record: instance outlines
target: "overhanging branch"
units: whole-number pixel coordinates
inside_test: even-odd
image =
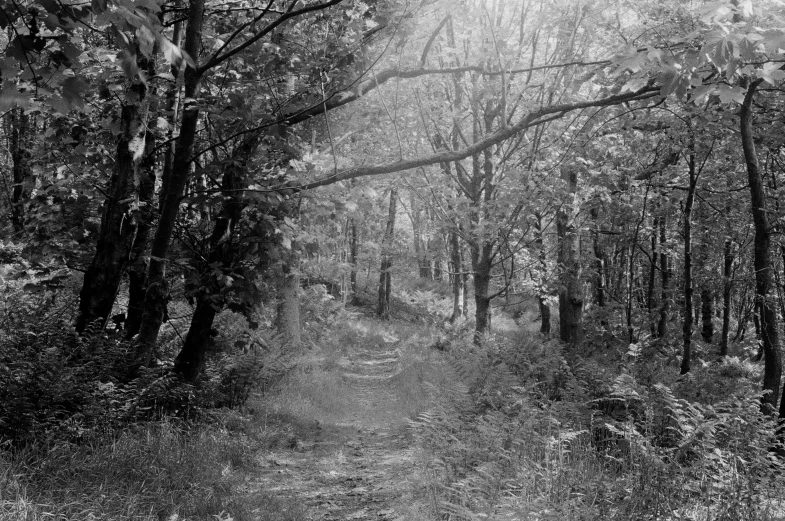
[[[462,149],[442,152],[386,164],[359,167],[347,169],[295,187],[284,187],[297,191],[308,190],[355,178],[380,175],[398,172],[435,164],[458,161],[479,153],[492,146],[496,145],[529,128],[576,110],[594,107],[602,107],[615,105],[625,102],[641,100],[657,96],[659,91],[659,86],[650,85],[636,91],[624,93],[588,101],[544,107],[528,113],[515,124],[499,130],[485,138]]]

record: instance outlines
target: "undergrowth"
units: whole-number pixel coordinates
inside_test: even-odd
[[[251,470],[254,464],[252,440],[235,432],[231,437],[219,427],[187,428],[166,422],[142,426],[122,432],[108,440],[104,437],[87,440],[79,446],[64,443],[47,446],[39,445],[15,452],[0,454],[0,519],[37,521],[50,520],[137,520],[141,521],[191,519],[256,520],[261,512],[270,520],[291,521],[303,519],[304,511],[293,502],[280,501],[262,492],[246,497],[236,493],[243,480],[243,471]]]
[[[514,337],[493,337],[480,351],[469,340],[453,341],[448,355],[451,376],[463,383],[442,387],[437,402],[410,422],[410,428],[422,449],[423,502],[428,504],[431,516],[444,519],[632,519],[759,520],[782,519],[784,500],[781,462],[771,452],[776,446],[774,421],[760,413],[755,368],[736,359],[698,367],[686,378],[658,381],[636,377],[663,367],[662,361],[650,356],[650,346],[629,346],[611,370],[599,371],[594,362],[564,351],[558,343],[527,333]]]
[[[158,366],[133,370],[133,346],[116,332],[91,325],[82,337],[72,331],[67,305],[45,295],[35,303],[19,284],[2,287],[5,307],[0,319],[0,519],[5,520],[197,520],[300,520],[306,512],[293,501],[280,501],[261,491],[244,495],[245,476],[253,470],[257,451],[286,443],[286,431],[266,428],[240,412],[253,394],[271,388],[291,371],[296,352],[282,349],[282,341],[267,330],[253,330],[242,316],[226,311],[215,319],[221,333],[213,340],[204,373],[195,385],[182,380],[170,370],[178,347],[178,326],[171,324],[161,338]]]

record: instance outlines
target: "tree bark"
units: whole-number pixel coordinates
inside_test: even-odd
[[[146,149],[147,85],[138,77],[131,82],[121,110],[121,130],[117,145],[115,162],[103,209],[102,221],[95,254],[85,274],[80,296],[78,314],[75,326],[77,332],[82,333],[89,323],[99,320],[102,329],[111,311],[123,277],[129,265],[132,248],[141,216],[138,208],[139,164]],[[148,60],[139,55],[138,62],[141,70],[149,69]]]
[[[350,241],[350,260],[351,264],[350,281],[350,286],[352,294],[352,299],[356,299],[357,291],[358,256],[359,246],[359,240],[356,220],[353,218],[350,219],[350,232],[351,236]]]
[[[398,190],[394,185],[390,192],[390,197],[387,223],[382,245],[380,273],[378,296],[377,315],[381,318],[386,320],[390,318],[391,284],[392,252],[394,237],[394,232],[397,209]]]
[[[203,368],[210,337],[212,336],[213,322],[217,312],[211,300],[201,295],[196,300],[196,305],[189,329],[182,348],[175,361],[175,372],[179,374],[187,381],[192,382],[196,380],[201,373]]]
[[[289,262],[285,265],[284,270],[282,283],[279,288],[279,302],[277,310],[277,325],[279,333],[283,336],[284,342],[288,347],[295,347],[300,345],[301,341],[301,330],[299,296],[300,281],[299,272],[297,265],[297,256],[292,254]]]
[[[14,108],[10,110],[8,119],[9,125],[8,133],[9,137],[9,151],[12,161],[13,186],[11,204],[11,221],[15,232],[19,233],[23,230],[25,221],[26,202],[29,198],[29,191],[28,187],[31,181],[32,173],[30,165],[30,139],[31,131],[30,127],[31,117],[21,108]]]
[[[691,217],[698,177],[696,166],[694,143],[690,149],[689,164],[689,186],[684,208],[683,221],[684,247],[684,310],[683,333],[683,355],[679,374],[685,374],[690,371],[691,361],[691,340],[693,324],[693,299],[692,264],[691,223]]]
[[[450,319],[450,323],[454,323],[462,318],[463,314],[463,304],[464,300],[463,289],[464,289],[462,271],[463,273],[463,264],[462,253],[460,245],[460,239],[458,235],[457,230],[453,229],[450,233],[451,261],[453,268],[453,273],[451,279],[453,294],[453,311]]]
[[[655,339],[657,336],[657,325],[654,316],[654,311],[657,305],[655,292],[657,264],[658,259],[657,236],[659,224],[659,217],[654,216],[651,237],[651,258],[647,294],[647,309],[651,326],[651,334]]]
[[[491,327],[490,286],[492,261],[491,256],[492,245],[485,243],[481,245],[473,245],[472,250],[472,256],[475,304],[476,308],[475,313],[475,330],[474,341],[476,345],[481,344],[483,337],[489,332]]]
[[[701,334],[704,341],[705,342],[710,344],[713,340],[714,330],[713,319],[714,309],[713,311],[714,297],[713,292],[709,287],[704,287],[701,292],[701,305],[702,327]]]
[[[732,237],[728,235],[725,240],[724,250],[723,279],[723,299],[722,322],[722,330],[720,346],[720,356],[727,356],[729,342],[730,322],[731,304],[732,286],[733,282],[732,275],[732,267],[734,260]]]
[[[189,178],[190,168],[199,117],[199,108],[198,103],[201,74],[195,67],[187,66],[184,76],[184,104],[180,132],[176,142],[171,174],[166,187],[166,193],[162,194],[163,203],[160,212],[159,219],[152,244],[147,278],[148,284],[145,296],[143,316],[138,339],[138,353],[141,358],[148,358],[156,341],[163,319],[163,314],[169,289],[166,279],[166,264],[172,237],[183,191]],[[204,8],[204,0],[191,0],[183,50],[195,60],[198,56],[201,44]]]
[[[166,196],[169,190],[169,183],[174,164],[174,159],[176,143],[175,137],[179,119],[178,115],[180,108],[180,95],[181,87],[178,82],[174,82],[167,90],[166,97],[166,108],[169,115],[169,127],[166,133],[166,139],[170,142],[165,146],[164,153],[164,160],[161,175],[161,185],[158,204],[159,212],[163,207]],[[171,42],[177,46],[181,45],[183,29],[183,21],[179,21],[174,24]],[[177,78],[180,72],[179,66],[173,63],[170,71],[173,77]],[[175,0],[174,7],[177,8],[181,6],[181,0]]]
[[[551,330],[551,311],[547,301],[548,295],[545,288],[547,277],[547,258],[543,239],[542,216],[540,213],[535,213],[535,247],[538,253],[539,269],[536,283],[538,288],[537,295],[541,320],[540,333],[544,335],[550,334]]]
[[[698,207],[698,220],[701,227],[701,242],[697,254],[697,261],[698,285],[700,289],[700,314],[701,336],[704,342],[711,344],[714,337],[714,301],[715,297],[713,288],[714,278],[708,274],[714,271],[710,266],[710,245],[712,241],[711,234],[705,216],[706,211],[705,205],[702,200]]]
[[[139,331],[142,317],[146,287],[146,275],[148,263],[145,255],[154,218],[153,203],[155,184],[155,162],[151,152],[154,147],[155,141],[151,133],[146,135],[146,150],[145,154],[148,159],[142,162],[139,169],[139,200],[140,204],[139,221],[131,250],[130,261],[128,291],[129,295],[125,326],[125,334],[127,339],[134,337]]]
[[[661,284],[662,289],[660,313],[657,329],[657,338],[663,338],[666,336],[670,309],[670,302],[671,298],[670,291],[670,282],[671,274],[669,260],[667,253],[666,220],[664,215],[660,217],[659,226],[660,244]]]
[[[764,368],[763,389],[765,393],[762,399],[761,410],[768,414],[774,414],[778,402],[781,378],[781,361],[775,308],[769,296],[769,292],[771,284],[770,233],[766,199],[757,153],[754,142],[752,104],[755,91],[762,80],[758,79],[749,84],[740,111],[740,133],[750,188],[753,222],[755,231],[754,246],[754,264],[756,287],[756,299],[761,309],[761,333],[764,358]],[[780,419],[785,415],[785,402],[780,407]]]
[[[575,223],[575,216],[573,210],[573,200],[577,191],[577,169],[562,168],[562,177],[567,183],[568,195],[567,199],[558,212],[556,222],[559,241],[558,262],[561,274],[561,286],[559,298],[560,339],[569,345],[577,345],[583,340],[583,300],[580,265],[578,254],[580,247],[579,235]]]

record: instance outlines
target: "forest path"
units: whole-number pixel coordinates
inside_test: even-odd
[[[401,371],[401,340],[377,332],[371,330],[367,344],[360,338],[356,345],[345,346],[338,357],[332,359],[328,369],[332,377],[341,381],[340,391],[346,394],[346,405],[320,422],[310,418],[310,433],[293,441],[294,448],[266,451],[258,455],[260,467],[248,484],[248,493],[261,490],[280,498],[290,498],[308,510],[310,520],[404,520],[402,499],[411,487],[409,478],[415,470],[412,438],[407,434],[404,407],[400,406],[393,379]]]

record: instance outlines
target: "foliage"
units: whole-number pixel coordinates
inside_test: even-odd
[[[629,351],[621,373],[603,385],[582,368],[571,371],[558,344],[522,338],[511,341],[498,338],[483,356],[459,351],[452,365],[471,391],[468,396],[450,393],[443,404],[421,414],[410,425],[429,456],[425,468],[433,494],[440,499],[432,504],[434,514],[449,515],[456,519],[479,519],[490,515],[569,519],[656,519],[666,516],[701,516],[700,511],[710,512],[705,519],[774,519],[780,495],[782,464],[771,450],[776,447],[775,423],[760,412],[757,401],[743,385],[714,398],[711,405],[679,398],[669,386],[659,383],[644,386],[632,376],[641,370],[638,349]],[[678,382],[678,388],[702,389],[701,382]],[[730,362],[718,365],[711,379],[728,372]],[[594,389],[595,398],[586,400],[586,389]]]

